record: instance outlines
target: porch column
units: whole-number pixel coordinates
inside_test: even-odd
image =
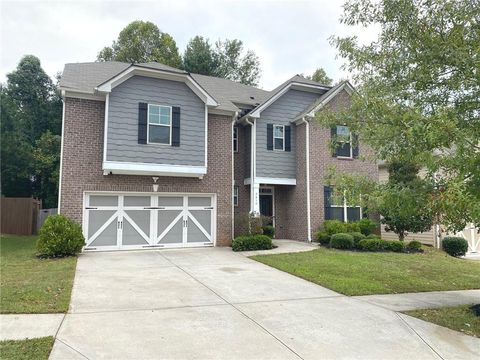
[[[260,193],[259,192],[260,184],[256,183],[252,183],[251,186],[251,202],[250,211],[251,213],[256,215],[256,216],[260,215],[260,208],[259,197]]]

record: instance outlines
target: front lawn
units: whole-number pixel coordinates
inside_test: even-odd
[[[35,247],[36,237],[30,236],[1,235],[0,242],[0,270],[1,274],[0,285],[0,313],[61,313],[68,311],[77,258],[73,257],[56,259],[40,259],[35,256]]]
[[[452,329],[471,336],[480,337],[480,316],[476,316],[470,308],[470,305],[461,305],[463,306],[448,307],[436,309],[425,309],[408,311],[404,312],[405,314]]]
[[[0,358],[3,360],[35,360],[48,359],[50,353],[54,343],[54,337],[43,337],[43,338],[9,341],[0,341]]]
[[[253,256],[252,259],[310,281],[346,295],[359,295],[382,294],[449,290],[475,289],[480,287],[480,262],[471,261],[454,258],[438,250],[431,248],[426,248],[424,253],[411,254],[384,252],[375,253],[334,250],[321,247],[309,252]]]

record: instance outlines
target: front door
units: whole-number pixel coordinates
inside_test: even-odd
[[[273,225],[274,212],[273,205],[273,189],[267,188],[264,189],[260,189],[260,197],[259,195],[260,203],[260,214],[263,216],[270,218],[268,225]]]

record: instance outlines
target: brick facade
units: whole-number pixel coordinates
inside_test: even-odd
[[[82,222],[83,195],[85,191],[151,192],[153,182],[151,176],[117,175],[103,175],[102,167],[104,132],[105,102],[66,97],[65,102],[64,137],[61,188],[61,213],[80,223]],[[217,194],[217,246],[230,246],[232,234],[232,139],[231,132],[232,120],[230,116],[208,115],[208,165],[207,174],[202,178],[160,177],[158,181],[159,187],[159,192],[201,192]]]
[[[378,181],[378,167],[373,160],[362,160],[361,157],[368,157],[372,154],[371,149],[361,143],[359,145],[359,153],[360,159],[339,159],[332,156],[330,147],[331,139],[330,129],[321,126],[312,121],[310,127],[310,185],[311,207],[311,219],[312,231],[314,231],[324,222],[324,194],[325,176],[330,166],[334,165],[338,172],[353,173],[364,175]],[[336,111],[349,106],[350,98],[345,89],[327,104],[326,110]]]

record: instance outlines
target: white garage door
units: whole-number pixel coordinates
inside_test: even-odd
[[[84,225],[83,225],[86,244],[85,250],[103,250],[199,246],[213,246],[215,239],[215,204],[214,195],[206,194],[154,194],[110,194],[90,193],[85,195]]]

